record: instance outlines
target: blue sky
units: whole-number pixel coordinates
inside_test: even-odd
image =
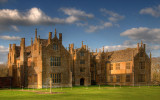
[[[81,41],[84,41],[84,44],[88,45],[92,50],[99,49],[104,46],[106,50],[110,51],[123,49],[131,47],[136,47],[137,42],[142,41],[147,44],[147,52],[151,51],[154,57],[160,56],[160,45],[159,47],[160,41],[160,0],[0,0],[0,63],[7,61],[8,45],[15,43],[18,45],[20,44],[20,38],[25,37],[26,39],[26,45],[30,45],[30,40],[35,36],[34,32],[36,27],[38,30],[38,34],[42,38],[47,39],[49,31],[54,32],[55,27],[58,33],[63,33],[63,45],[67,48],[70,43],[74,43],[77,48],[81,46]]]

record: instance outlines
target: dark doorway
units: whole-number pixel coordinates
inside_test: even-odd
[[[84,78],[81,78],[80,81],[80,85],[84,85]]]

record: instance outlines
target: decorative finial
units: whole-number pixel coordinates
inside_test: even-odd
[[[82,42],[82,48],[83,46],[83,40]]]
[[[35,38],[37,38],[37,27],[35,30]]]
[[[57,32],[56,31],[56,27],[55,30],[55,36]]]
[[[143,44],[142,40],[141,39],[141,48]]]
[[[103,47],[103,53],[104,51],[104,45]]]

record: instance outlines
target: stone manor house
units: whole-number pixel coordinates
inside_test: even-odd
[[[82,40],[82,44],[80,48],[74,48],[74,44],[69,44],[69,49],[65,48],[62,43],[62,33],[59,33],[59,38],[57,37],[57,33],[55,28],[55,33],[52,38],[52,32],[49,32],[49,36],[48,39],[41,39],[39,35],[37,38],[37,28],[35,31],[35,40],[31,39],[31,46],[25,46],[25,38],[21,38],[20,47],[15,44],[9,45],[8,61],[9,75],[12,79],[12,85],[15,87],[43,88],[49,87],[51,81],[53,87],[70,87],[76,85],[76,86],[83,85],[87,86],[90,85],[145,85],[150,83],[151,77],[151,52],[149,57],[146,53],[146,45],[141,42],[141,44],[137,43],[137,48],[129,48],[122,50],[115,51],[109,52],[105,52],[104,49],[97,52],[97,50],[94,52],[89,50],[88,46],[84,45]]]

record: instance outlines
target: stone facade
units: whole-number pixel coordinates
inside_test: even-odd
[[[9,76],[12,77],[13,82],[12,85],[16,87],[42,88],[49,87],[51,82],[53,87],[70,87],[73,85],[85,85],[85,86],[97,84],[98,85],[103,85],[107,84],[112,85],[145,85],[150,83],[151,71],[151,53],[149,58],[146,53],[145,48],[145,44],[141,43],[140,47],[138,43],[136,48],[128,48],[128,49],[109,52],[104,52],[104,47],[102,53],[100,49],[99,52],[91,52],[87,46],[82,43],[81,48],[74,48],[74,44],[69,44],[69,51],[62,45],[62,33],[59,33],[59,38],[57,37],[56,28],[55,33],[52,39],[52,32],[49,32],[49,36],[48,39],[41,39],[39,35],[37,38],[37,28],[35,34],[35,40],[31,39],[31,46],[25,46],[25,38],[22,38],[21,41],[20,46],[16,46],[16,44],[10,45],[9,46],[8,60]]]

